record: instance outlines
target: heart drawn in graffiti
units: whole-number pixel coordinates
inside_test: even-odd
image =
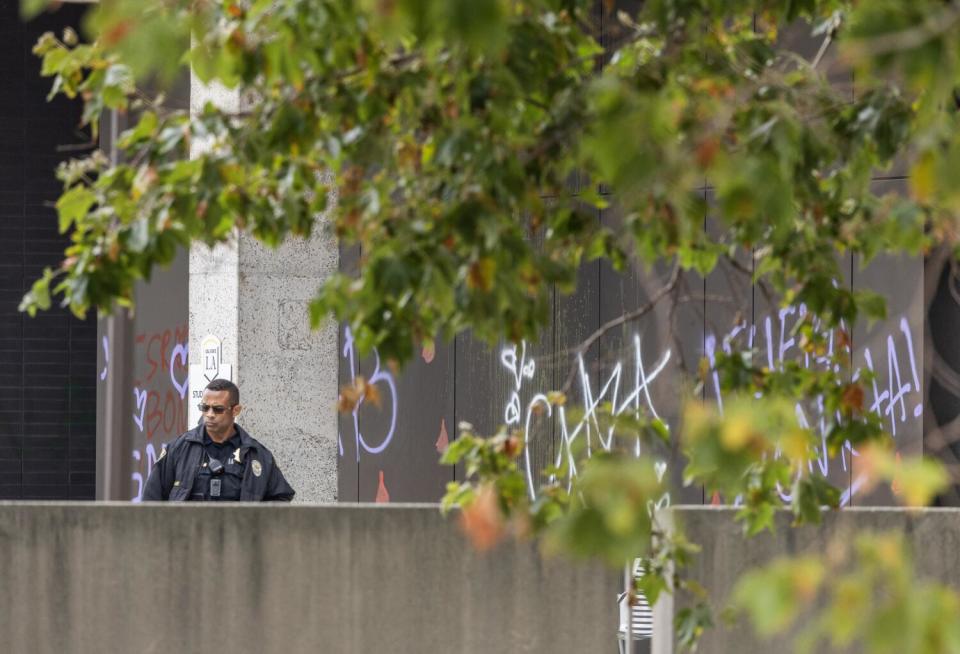
[[[516,389],[520,390],[522,378],[533,379],[535,371],[535,360],[526,358],[526,341],[522,341],[519,362],[517,356],[517,346],[513,344],[501,351],[500,359],[502,364],[510,371],[514,379]]]
[[[188,351],[186,343],[178,343],[174,348],[172,352],[169,364],[170,376],[172,385],[177,389],[181,399],[186,397],[189,387],[189,378],[185,379],[182,384],[177,379],[174,373],[174,363],[179,357],[182,367],[186,368],[188,359]]]
[[[522,375],[528,379],[533,379],[534,374],[535,370],[535,360],[531,359],[525,363],[522,370]]]
[[[662,461],[658,461],[654,463],[654,468],[658,482],[662,482],[667,466],[666,462]]]
[[[664,493],[654,504],[654,500],[648,500],[647,505],[648,512],[652,514],[657,511],[670,506],[671,502],[669,493]]]
[[[501,353],[501,363],[516,377],[516,372],[517,368],[516,365],[517,361],[516,354],[516,345],[512,345],[509,347],[504,349]]]
[[[136,400],[136,404],[139,414],[135,413],[133,415],[134,420],[141,432],[145,429],[143,425],[148,393],[145,389],[141,391],[138,387],[133,389]]]
[[[505,415],[505,422],[509,425],[515,424],[520,422],[520,413],[521,409],[519,395],[515,392],[513,392],[509,403],[506,408]]]

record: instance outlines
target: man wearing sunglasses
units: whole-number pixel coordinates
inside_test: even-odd
[[[215,378],[205,389],[199,406],[203,419],[198,426],[182,435],[162,451],[148,478],[143,497],[143,501],[290,501],[295,493],[284,477],[268,449],[249,435],[235,420],[241,410],[238,387],[230,381]]]

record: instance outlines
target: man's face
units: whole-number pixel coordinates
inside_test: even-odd
[[[203,413],[204,424],[208,433],[212,436],[227,436],[232,434],[235,420],[241,409],[240,405],[231,406],[229,391],[225,390],[218,391],[207,389],[203,392],[202,403],[208,406],[207,411]]]

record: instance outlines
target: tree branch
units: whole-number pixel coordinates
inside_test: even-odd
[[[821,62],[828,49],[833,40],[835,31],[832,28],[827,34],[818,51],[811,63],[811,68],[816,69]]]
[[[637,320],[650,313],[659,301],[665,296],[670,293],[679,281],[681,269],[678,263],[674,268],[666,285],[659,289],[646,304],[633,311],[624,314],[609,321],[600,327],[578,346],[575,352],[575,360],[571,367],[570,372],[561,390],[565,395],[571,387],[578,368],[576,361],[600,338],[607,332],[630,321]]]
[[[858,58],[871,58],[881,55],[917,48],[923,45],[933,38],[943,35],[955,27],[960,20],[960,4],[955,0],[948,4],[940,11],[928,14],[921,23],[908,29],[861,40],[850,44],[851,50]]]

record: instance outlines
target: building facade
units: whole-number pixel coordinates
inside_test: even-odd
[[[59,233],[54,203],[62,187],[53,174],[60,161],[92,148],[90,133],[79,129],[80,106],[60,98],[48,103],[49,80],[40,79],[40,60],[30,52],[39,35],[46,31],[62,32],[64,27],[78,25],[83,9],[71,5],[26,25],[20,21],[18,0],[0,0],[0,217],[0,499],[94,499],[95,493],[96,451],[96,321],[82,320],[58,306],[32,319],[17,310],[24,293],[47,266],[57,267],[69,238]]]
[[[707,279],[684,274],[673,297],[640,320],[603,334],[590,349],[577,357],[576,347],[608,321],[644,305],[668,279],[669,269],[616,271],[597,261],[583,266],[575,295],[554,294],[553,322],[536,343],[481,345],[466,335],[424,351],[401,372],[392,371],[376,354],[360,359],[348,329],[330,324],[316,333],[308,330],[308,302],[329,271],[359,266],[357,251],[339,251],[321,218],[313,239],[289,242],[273,252],[245,233],[214,251],[199,245],[136,289],[137,312],[82,321],[57,307],[33,320],[16,310],[23,293],[47,265],[57,265],[68,239],[58,233],[54,202],[61,188],[52,175],[58,161],[92,147],[89,134],[78,130],[79,107],[60,98],[46,103],[49,81],[39,78],[39,61],[29,51],[40,33],[78,25],[83,9],[69,4],[25,26],[18,18],[18,2],[0,0],[0,172],[0,497],[12,499],[57,498],[136,500],[163,446],[196,422],[191,410],[203,381],[190,372],[204,360],[204,343],[214,337],[223,371],[240,385],[245,409],[240,422],[274,451],[302,501],[436,501],[462,471],[437,463],[462,420],[489,434],[504,424],[524,431],[529,441],[522,460],[533,494],[544,467],[563,461],[579,440],[601,449],[608,437],[594,420],[598,406],[609,401],[616,411],[658,414],[677,432],[682,396],[699,362],[735,341],[754,347],[772,368],[792,359],[819,366],[799,349],[791,330],[807,311],[803,306],[783,307],[752,280],[749,252],[737,265],[721,264]],[[864,267],[850,256],[842,260],[843,285],[881,292],[889,298],[889,318],[878,323],[849,325],[855,368],[874,371],[867,402],[884,420],[902,454],[931,453],[955,465],[953,426],[960,411],[960,353],[952,331],[960,321],[960,304],[954,299],[955,273],[947,258],[935,253],[925,258],[881,258]],[[823,456],[810,467],[843,488],[846,505],[892,503],[895,488],[861,494],[856,451],[848,447],[835,457]],[[240,98],[193,82],[172,90],[171,107],[198,109],[208,100],[240,109]],[[380,389],[381,406],[362,402],[353,413],[336,415],[337,388],[361,375]],[[658,454],[658,468],[677,482],[663,502],[707,503],[722,500],[679,485],[682,462],[675,450]],[[602,44],[613,45],[620,39],[606,2],[596,3]],[[899,165],[875,176],[877,191],[902,192],[906,171]],[[105,119],[99,144],[109,155],[125,120],[116,114]],[[820,407],[797,405],[798,418],[816,431],[826,424]],[[567,411],[547,407],[543,395],[570,382]],[[801,52],[820,47],[801,29],[788,33],[789,47]],[[856,84],[849,72],[830,70],[831,80],[855,97]],[[714,379],[703,389],[703,399],[724,402]],[[615,226],[618,215],[614,207],[597,213],[596,221]],[[709,204],[713,191],[706,185],[700,191]]]

